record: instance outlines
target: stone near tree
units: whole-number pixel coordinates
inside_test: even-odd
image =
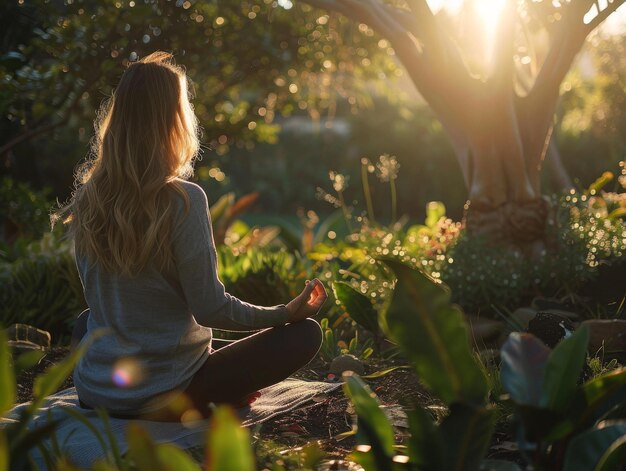
[[[487,343],[498,339],[504,330],[504,323],[501,321],[485,318],[473,315],[466,315],[466,319],[470,328],[471,332],[472,341],[480,347]]]
[[[603,348],[605,355],[613,356],[614,355],[626,356],[626,320],[620,320],[616,319],[610,320],[602,320],[594,319],[585,321],[580,325],[586,325],[589,329],[589,344],[588,351],[593,355]]]
[[[362,375],[366,372],[362,361],[355,356],[350,354],[342,354],[333,359],[330,366],[329,373],[330,373],[340,378],[344,371],[352,371],[358,375]]]

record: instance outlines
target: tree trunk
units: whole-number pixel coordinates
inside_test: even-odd
[[[458,48],[457,43],[440,24],[425,0],[405,0],[405,7],[399,8],[382,0],[302,0],[318,7],[337,11],[356,21],[365,23],[389,40],[397,56],[417,89],[439,118],[451,141],[465,179],[469,194],[464,218],[468,233],[487,236],[493,241],[516,246],[524,251],[534,253],[543,243],[549,207],[540,190],[540,169],[550,141],[560,85],[588,35],[626,0],[610,0],[604,3],[591,0],[579,0],[568,2],[523,2],[543,25],[549,37],[549,47],[544,57],[531,66],[532,74],[521,81],[516,58],[519,54],[516,38],[522,16],[515,0],[505,2],[499,22],[493,54],[493,67],[486,77],[478,78],[469,68]],[[524,31],[526,39],[530,45],[530,33]],[[544,17],[535,7],[543,9]]]

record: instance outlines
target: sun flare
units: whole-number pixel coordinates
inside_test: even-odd
[[[497,26],[500,19],[505,0],[473,0],[473,6],[482,24],[478,25],[485,36],[485,42],[487,49],[486,53],[488,58],[491,58],[495,43]]]

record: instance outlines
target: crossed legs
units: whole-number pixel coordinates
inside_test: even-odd
[[[179,391],[174,393],[182,398],[183,407],[158,411],[146,418],[165,421],[178,420],[186,408],[192,407],[205,417],[210,414],[209,403],[221,403],[240,404],[252,393],[283,380],[308,363],[315,357],[322,343],[322,332],[318,323],[310,318],[303,321],[266,329],[212,351],[203,365],[195,374],[190,384],[181,395]],[[89,309],[81,313],[76,322],[72,336],[71,348],[75,348],[85,334]]]

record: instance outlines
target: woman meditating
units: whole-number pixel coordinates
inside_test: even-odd
[[[316,314],[328,296],[317,278],[307,283],[302,293],[285,305],[263,307],[246,303],[226,293],[217,273],[217,259],[206,195],[200,187],[185,180],[193,173],[193,161],[199,149],[198,124],[189,100],[186,75],[167,53],[157,52],[127,67],[114,93],[98,115],[91,159],[79,169],[75,193],[67,206],[60,211],[75,242],[76,261],[89,309],[79,317],[73,335],[74,345],[98,330],[106,334],[95,338],[75,368],[73,379],[83,408],[103,407],[115,416],[146,417],[158,420],[179,420],[188,410],[209,416],[211,403],[245,404],[260,389],[279,382],[309,362],[317,353],[322,340],[321,327],[310,317]],[[211,349],[212,328],[239,331],[260,331],[217,350]]]

